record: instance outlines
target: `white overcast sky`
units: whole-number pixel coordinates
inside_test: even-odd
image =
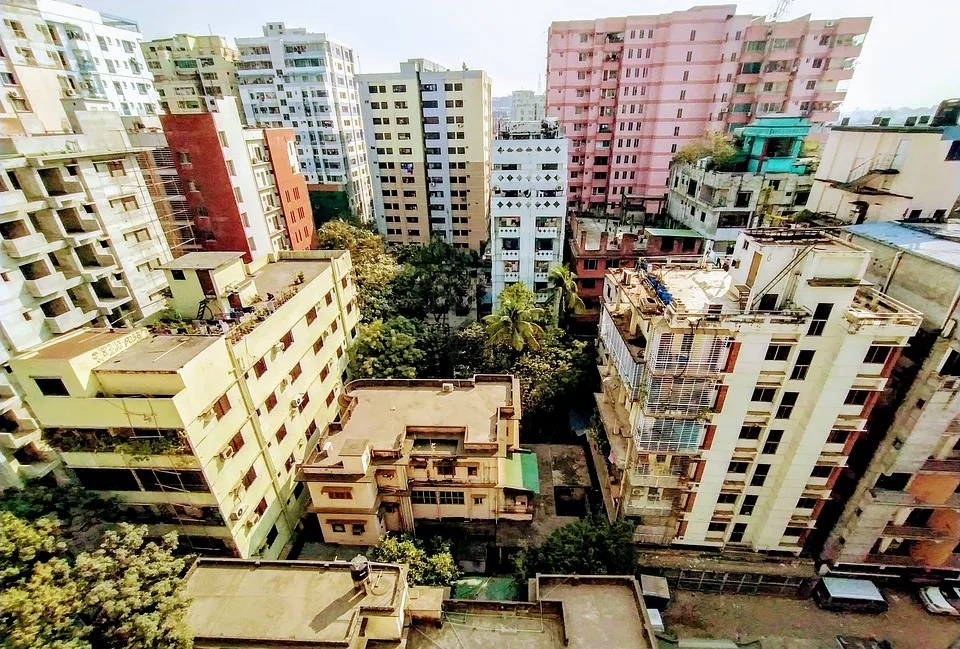
[[[361,72],[395,71],[398,61],[422,56],[454,69],[465,63],[487,71],[492,77],[495,97],[520,88],[535,89],[545,70],[546,30],[551,21],[669,12],[708,2],[699,0],[396,0],[86,0],[78,1],[88,7],[137,20],[146,38],[157,38],[179,33],[211,33],[233,37],[258,36],[264,23],[274,21],[327,33],[351,45],[358,54]],[[957,53],[960,0],[793,0],[786,17],[791,18],[812,14],[814,18],[827,19],[848,16],[872,16],[874,20],[843,109],[930,106],[947,97],[960,97],[960,57]],[[737,3],[737,13],[764,15],[771,10],[776,0],[747,0]]]

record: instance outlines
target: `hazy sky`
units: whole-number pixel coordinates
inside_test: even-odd
[[[231,37],[260,36],[262,24],[274,21],[329,34],[353,46],[362,72],[395,71],[400,60],[422,56],[452,68],[465,64],[486,70],[492,77],[495,97],[516,89],[535,88],[545,72],[546,29],[551,21],[669,12],[711,2],[702,0],[231,0],[78,0],[86,6],[137,20],[147,39],[182,33],[212,33]],[[960,96],[960,57],[956,53],[957,27],[960,23],[960,0],[794,0],[786,17],[795,18],[810,13],[820,20],[854,15],[875,17],[843,109],[933,105],[943,98]],[[770,12],[776,0],[747,0],[737,3],[739,13],[762,15]]]

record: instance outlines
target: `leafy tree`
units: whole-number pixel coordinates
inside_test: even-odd
[[[452,556],[449,543],[435,539],[430,549],[425,548],[423,542],[408,535],[394,535],[388,534],[380,538],[372,553],[374,560],[386,563],[402,563],[408,565],[408,582],[412,585],[439,586],[448,586],[459,577],[459,571]]]
[[[523,305],[507,300],[501,302],[497,312],[484,318],[486,332],[492,345],[508,346],[517,352],[521,352],[525,349],[540,349],[540,340],[544,334],[543,328],[537,323],[544,315],[543,309]]]
[[[584,303],[578,294],[577,275],[572,272],[566,264],[553,266],[548,273],[548,281],[553,294],[552,299],[555,303],[554,313],[563,314],[564,318],[571,312],[578,313],[585,309]]]
[[[425,354],[417,346],[417,329],[414,323],[403,317],[397,316],[386,321],[376,320],[371,323],[362,325],[355,341],[348,351],[350,359],[349,367],[351,376],[358,378],[417,378],[417,365],[424,360]]]
[[[407,246],[397,254],[403,265],[393,284],[394,297],[400,314],[413,318],[432,317],[436,323],[444,322],[451,311],[463,311],[470,307],[473,297],[473,264],[471,256],[439,238],[434,238],[427,246]]]
[[[192,646],[192,637],[184,622],[186,607],[180,576],[186,561],[171,554],[176,547],[176,535],[165,537],[161,544],[144,542],[145,528],[124,524],[105,534],[99,548],[92,552],[82,552],[73,560],[62,554],[66,544],[60,537],[59,524],[52,518],[42,517],[30,522],[3,511],[0,521],[0,552],[5,582],[0,590],[0,635],[2,646],[11,649],[114,649],[187,649]],[[11,539],[20,545],[10,552]]]
[[[503,289],[498,297],[498,302],[502,304],[504,302],[511,302],[521,307],[536,307],[536,295],[524,282],[516,282]]]
[[[333,220],[341,220],[357,226],[361,225],[359,219],[353,214],[349,206],[349,200],[346,192],[340,191],[308,191],[314,222],[318,227]]]
[[[689,143],[680,149],[673,157],[673,162],[693,163],[703,158],[710,157],[715,168],[723,169],[733,164],[739,155],[739,151],[727,137],[721,132],[712,131],[695,141]]]
[[[625,520],[610,524],[605,518],[590,517],[569,524],[551,533],[541,545],[524,548],[513,558],[516,575],[522,580],[537,573],[563,574],[635,575],[637,568],[636,548],[633,543],[633,525]]]
[[[317,231],[317,241],[320,249],[349,249],[357,281],[359,306],[364,322],[388,318],[395,313],[391,284],[400,272],[400,267],[394,258],[385,251],[383,240],[379,235],[341,220],[335,220],[323,224]]]

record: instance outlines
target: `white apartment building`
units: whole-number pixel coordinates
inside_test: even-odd
[[[77,96],[106,101],[105,108],[128,117],[138,117],[149,126],[156,125],[157,94],[140,49],[141,34],[135,22],[57,0],[3,0],[0,5],[3,21],[0,27],[0,46],[5,56],[0,57],[0,133],[69,132],[69,127],[60,105],[60,98]]]
[[[172,259],[144,173],[138,165],[142,155],[151,149],[132,146],[120,117],[114,112],[76,110],[71,114],[70,135],[40,135],[0,138],[0,266],[4,298],[0,301],[1,361],[56,336],[88,325],[121,326],[149,315],[165,307],[164,291],[168,285],[159,266]],[[33,430],[31,420],[18,410],[19,390],[4,377],[0,386],[5,412],[14,411],[13,423],[22,421],[23,427],[14,426],[9,444],[1,447],[18,452],[18,457],[4,454],[0,471],[0,485],[17,484],[21,477],[36,477],[38,470],[29,468],[30,463],[44,466],[41,448],[23,449]],[[85,101],[79,99],[63,101],[83,107]]]
[[[848,456],[892,370],[890,351],[906,345],[921,323],[921,314],[863,282],[871,253],[816,229],[768,229],[744,230],[737,243],[729,270],[650,264],[643,270],[617,269],[606,276],[600,329],[603,393],[596,395],[611,452],[598,460],[608,515],[635,520],[637,542],[800,553]]]
[[[492,184],[490,246],[492,261],[491,274],[493,297],[495,302],[503,288],[519,281],[538,293],[538,302],[549,299],[547,278],[550,268],[561,263],[565,238],[567,141],[556,120],[535,121],[502,123],[493,143],[492,159],[493,163]]]
[[[542,120],[545,116],[545,95],[541,93],[536,93],[530,90],[519,90],[513,92],[510,97],[511,103],[511,110],[510,117],[511,121],[533,121]]]
[[[225,97],[239,97],[236,68],[239,54],[232,40],[221,36],[178,34],[172,37],[143,42],[141,46],[148,70],[152,73],[162,112],[175,114],[204,112],[216,110],[216,101]]]
[[[371,220],[371,184],[364,139],[358,92],[355,80],[355,63],[353,49],[323,33],[312,33],[303,28],[288,28],[282,23],[267,23],[263,28],[263,36],[235,40],[241,56],[238,65],[238,83],[247,125],[294,128],[297,139],[297,150],[309,189],[313,191],[333,191],[346,193],[350,209],[364,222]]]
[[[480,250],[487,238],[489,227],[490,172],[492,122],[490,77],[482,70],[450,70],[432,61],[419,58],[400,62],[400,72],[363,74],[358,77],[367,149],[373,174],[373,197],[376,223],[388,243],[428,243],[433,236],[439,236],[456,247]]]

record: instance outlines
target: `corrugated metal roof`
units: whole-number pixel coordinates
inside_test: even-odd
[[[825,586],[832,597],[877,601],[881,602],[885,601],[877,586],[872,582],[867,580],[851,579],[831,577],[824,577],[822,580]]]
[[[945,238],[896,222],[877,222],[844,227],[848,232],[880,243],[901,249],[911,254],[960,270],[960,242]]]

